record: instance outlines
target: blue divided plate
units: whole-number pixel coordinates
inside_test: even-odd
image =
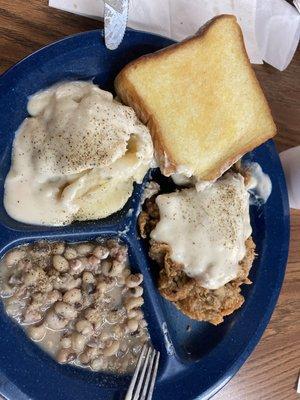
[[[289,236],[289,209],[283,172],[273,142],[269,141],[245,157],[257,161],[271,178],[273,187],[272,193],[266,205],[259,207],[251,206],[251,221],[258,255],[251,271],[252,285],[242,288],[246,301],[243,307],[216,327],[206,323],[196,322],[185,317],[159,295],[151,268],[155,269],[147,255],[147,246],[139,239],[136,224],[143,185],[136,186],[132,197],[121,211],[106,219],[94,222],[77,223],[61,228],[30,226],[15,221],[6,214],[2,200],[0,206],[0,257],[12,246],[39,239],[78,241],[93,239],[98,237],[119,235],[129,246],[132,269],[144,273],[145,301],[145,314],[154,346],[162,352],[159,374],[154,399],[207,399],[220,389],[240,368],[260,338],[271,316],[282,284],[288,252]],[[104,89],[113,91],[114,77],[127,63],[143,54],[155,51],[173,43],[169,39],[141,32],[127,31],[120,47],[115,52],[105,49],[102,31],[92,31],[70,37],[46,47],[23,60],[0,77],[0,195],[3,199],[4,181],[10,165],[11,149],[14,133],[27,114],[26,107],[28,96],[59,81],[75,79],[93,80]],[[23,331],[7,317],[2,306],[0,314],[1,329],[0,338],[0,393],[9,399],[62,400],[121,399],[130,380],[130,376],[117,376],[91,372],[71,366],[59,365],[27,338]]]

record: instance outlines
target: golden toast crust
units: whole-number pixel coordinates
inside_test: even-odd
[[[129,63],[120,73],[116,78],[115,83],[116,92],[123,102],[125,104],[133,107],[139,119],[149,128],[151,134],[156,160],[161,167],[164,175],[168,176],[176,171],[176,164],[171,155],[167,152],[162,135],[159,129],[159,124],[155,121],[154,116],[152,116],[146,112],[146,108],[142,99],[138,95],[134,86],[126,77],[126,71],[123,71],[131,65]],[[142,62],[141,58],[151,57],[147,55],[136,60],[136,62]]]
[[[196,35],[185,39],[182,43],[177,43],[151,54],[145,55],[129,63],[118,75],[115,80],[115,84],[116,92],[124,103],[134,108],[138,116],[143,123],[148,125],[153,140],[156,158],[164,174],[168,176],[176,171],[178,166],[176,162],[176,157],[172,153],[172,149],[168,148],[164,142],[164,138],[160,129],[159,122],[155,120],[155,117],[148,112],[147,107],[143,99],[138,93],[136,89],[128,77],[129,72],[139,67],[139,65],[150,59],[163,59],[165,55],[175,52],[180,47],[189,46],[191,42],[203,40],[209,28],[210,28],[221,19],[229,19],[235,21],[242,43],[244,63],[249,66],[250,78],[262,100],[271,120],[272,120],[271,112],[258,81],[249,61],[244,44],[242,32],[233,15],[220,15],[209,21],[201,28]],[[257,136],[247,145],[235,152],[233,154],[212,167],[205,175],[200,176],[196,175],[199,179],[206,180],[215,180],[241,157],[246,153],[272,137],[276,134],[276,127],[273,122],[273,126],[269,133],[265,134],[263,137]]]

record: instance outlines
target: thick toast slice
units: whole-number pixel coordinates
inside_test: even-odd
[[[156,155],[163,173],[167,175],[182,171],[192,174],[201,180],[213,180],[217,178],[245,153],[251,150],[276,134],[276,129],[267,102],[246,54],[241,30],[234,16],[222,15],[211,20],[193,37],[155,53],[143,56],[127,65],[116,77],[115,88],[118,95],[124,103],[134,108],[138,116],[149,128],[153,139]]]

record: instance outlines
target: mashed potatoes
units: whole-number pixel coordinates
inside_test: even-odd
[[[153,159],[153,148],[151,138],[147,128],[139,122],[133,110],[114,100],[112,94],[101,89],[89,82],[76,81],[56,85],[38,93],[31,97],[28,104],[29,117],[21,125],[14,139],[11,168],[5,182],[5,190],[4,205],[11,218],[27,223],[47,225],[64,225],[76,220],[83,220],[103,218],[119,210],[131,195],[134,182],[141,182]]]

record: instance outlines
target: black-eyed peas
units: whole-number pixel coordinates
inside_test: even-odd
[[[87,243],[79,243],[76,248],[77,252],[82,256],[86,256],[92,253],[94,248],[94,245],[90,243],[86,242]]]
[[[68,264],[69,264],[70,272],[72,274],[77,275],[84,271],[85,269],[85,265],[84,260],[83,260],[79,258],[74,258],[76,259],[71,259]]]
[[[80,319],[76,324],[76,328],[78,332],[83,334],[84,335],[91,335],[93,332],[93,326],[91,322],[85,319]]]
[[[63,296],[63,301],[66,303],[73,305],[82,301],[82,294],[80,289],[78,288],[74,288],[72,289],[67,291]]]
[[[116,260],[115,259],[112,263],[112,264],[111,268],[109,272],[109,276],[116,277],[122,276],[122,272],[124,268],[124,263]]]
[[[28,333],[31,339],[35,341],[39,341],[43,340],[46,335],[47,330],[46,326],[42,323],[41,325],[33,325],[28,328]]]
[[[129,311],[133,309],[141,307],[143,305],[144,301],[142,297],[130,297],[125,300],[125,307],[127,311]]]
[[[126,323],[126,327],[129,331],[130,332],[134,332],[138,329],[139,323],[139,321],[135,318],[131,318],[133,319],[128,319]]]
[[[67,272],[69,269],[69,263],[67,259],[61,255],[54,254],[52,262],[53,262],[53,267],[59,272]]]
[[[25,324],[33,324],[40,321],[42,318],[42,313],[33,307],[28,307],[25,311],[23,316],[22,318],[22,322]]]
[[[12,250],[8,253],[7,253],[5,257],[5,261],[8,267],[10,267],[14,265],[23,258],[25,257],[26,253],[24,250],[20,249],[17,248]]]
[[[75,308],[75,307],[70,304],[63,302],[56,302],[54,306],[54,309],[57,314],[61,317],[66,319],[69,320],[76,318],[77,314],[78,314]]]
[[[94,284],[96,281],[96,279],[94,275],[90,272],[84,272],[82,276],[82,281],[84,286],[85,285],[92,283]]]
[[[96,348],[92,348],[90,347],[87,349],[79,355],[79,360],[81,364],[85,365],[90,363],[91,361],[92,360],[97,357],[98,353],[98,351]]]
[[[67,245],[63,242],[50,243],[43,241],[13,249],[2,260],[3,277],[0,281],[0,294],[4,301],[7,313],[23,325],[29,337],[51,354],[61,363],[73,363],[79,366],[88,367],[96,371],[107,370],[121,373],[133,370],[138,358],[137,348],[141,348],[144,342],[149,340],[146,324],[141,307],[143,303],[143,290],[140,285],[143,279],[142,274],[132,274],[128,266],[127,248],[114,239],[97,242],[85,242]]]
[[[120,342],[116,340],[112,340],[111,342],[108,342],[107,347],[106,346],[103,350],[103,354],[105,357],[109,357],[115,355],[117,352],[120,346]]]
[[[60,255],[64,253],[65,247],[65,243],[63,242],[54,242],[51,247],[52,249],[52,254],[56,254]]]
[[[87,336],[77,332],[73,332],[71,336],[71,346],[76,353],[80,353],[84,350],[86,342],[87,342],[88,338]]]
[[[64,252],[64,256],[67,260],[71,260],[76,258],[77,256],[77,252],[75,248],[71,247],[66,247],[65,251]]]
[[[47,279],[46,274],[42,268],[38,268],[34,269],[29,270],[31,271],[26,272],[23,280],[25,285],[28,286],[36,286],[40,284]]]
[[[45,320],[47,327],[55,331],[57,330],[61,330],[64,328],[65,328],[69,321],[67,319],[63,318],[57,314],[54,310],[50,310],[47,314]]]
[[[125,283],[127,287],[132,288],[140,285],[143,280],[143,278],[142,274],[131,274],[126,278]]]
[[[110,339],[111,337],[111,333],[113,332],[106,330],[107,331],[103,330],[102,331],[99,336],[99,339],[104,342]]]
[[[71,362],[76,359],[76,354],[72,348],[64,348],[60,350],[57,355],[57,361],[62,364]]]
[[[90,308],[86,309],[84,314],[86,319],[93,324],[95,324],[98,320],[99,319],[98,310],[95,308]]]
[[[101,267],[101,271],[104,276],[109,276],[110,271],[112,267],[112,262],[108,260],[104,260],[103,262],[102,260]]]
[[[71,275],[67,273],[57,277],[56,278],[53,283],[53,287],[58,290],[65,291],[80,287],[82,282],[82,279],[78,277],[79,278],[75,278]]]
[[[93,251],[93,255],[98,258],[98,259],[103,260],[107,258],[109,254],[109,250],[106,247],[99,245],[95,247]]]
[[[123,324],[116,324],[111,328],[112,336],[116,339],[121,339],[124,335],[125,331],[124,326]]]
[[[127,314],[128,318],[136,318],[137,320],[141,320],[143,317],[143,312],[139,309],[131,309]]]
[[[123,307],[118,309],[113,309],[108,312],[106,318],[107,322],[108,322],[111,324],[117,323],[121,323],[124,321],[126,313],[125,309]]]
[[[49,306],[53,304],[58,301],[62,300],[62,296],[63,297],[61,292],[57,290],[51,290],[47,295],[46,299]]]
[[[102,357],[94,359],[91,363],[91,368],[95,371],[105,370],[107,366],[107,360],[104,358]]]
[[[137,287],[130,288],[129,291],[130,296],[135,297],[141,297],[143,294],[143,288],[140,286],[135,286]]]
[[[66,348],[71,348],[72,342],[70,337],[63,337],[60,342],[60,344],[63,349]]]
[[[93,255],[92,255],[88,257],[87,260],[88,265],[88,269],[93,271],[100,263],[100,259]]]

